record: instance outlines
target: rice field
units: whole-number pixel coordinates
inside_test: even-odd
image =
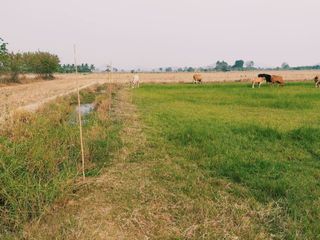
[[[157,148],[164,149],[169,158],[173,159],[171,165],[159,162],[154,172],[160,184],[164,185],[173,194],[195,199],[208,199],[201,208],[209,212],[199,221],[191,209],[181,210],[176,217],[178,222],[185,218],[196,225],[206,220],[215,219],[219,211],[209,211],[217,208],[230,210],[228,214],[221,215],[221,221],[226,223],[225,230],[234,233],[242,224],[235,226],[230,225],[234,219],[241,219],[252,211],[247,224],[251,226],[249,231],[241,230],[235,236],[245,239],[269,238],[284,239],[318,239],[320,235],[320,151],[319,147],[320,135],[320,92],[311,83],[290,83],[285,88],[264,86],[260,89],[252,89],[246,84],[225,83],[199,86],[189,85],[146,85],[134,91],[134,101],[141,113],[148,139]],[[196,232],[195,239],[205,232],[208,239],[223,237],[215,234],[222,230],[209,225]],[[225,194],[235,200],[228,207],[218,203]],[[240,205],[246,205],[247,209],[232,212]],[[206,187],[201,190],[202,185],[211,185]],[[261,233],[266,234],[262,238]]]

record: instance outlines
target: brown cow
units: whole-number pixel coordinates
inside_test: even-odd
[[[272,74],[271,79],[272,84],[278,83],[280,86],[284,86],[285,84],[284,80],[282,76],[273,75]]]
[[[202,82],[202,75],[198,73],[195,73],[193,76],[193,81],[194,79],[193,83],[197,84],[197,83],[201,84]]]
[[[314,79],[316,89],[317,88],[319,88],[320,86],[320,81],[319,76],[316,76]]]
[[[281,85],[282,86],[284,86],[285,82],[284,83],[283,77],[275,75],[263,74],[259,74],[258,77],[262,77],[267,81],[265,82],[270,83],[272,84],[277,83]]]
[[[255,88],[255,84],[258,84],[259,89],[260,87],[260,86],[263,82],[265,79],[266,78],[260,77],[256,78],[255,77],[252,81],[252,88]]]

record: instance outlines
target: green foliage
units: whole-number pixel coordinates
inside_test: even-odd
[[[3,82],[18,82],[19,80],[19,74],[22,70],[23,62],[22,58],[22,54],[18,53],[17,54],[11,53],[8,52],[7,47],[7,43],[5,43],[0,37],[0,77],[1,77],[0,81]],[[4,74],[3,78],[1,75],[1,74]]]
[[[185,68],[185,71],[188,72],[194,72],[195,70],[196,69],[192,67],[189,67]]]
[[[230,70],[230,67],[227,62],[223,61],[217,61],[216,64],[215,70],[217,71],[221,71],[225,72]]]
[[[24,70],[25,63],[24,61],[23,54],[18,53],[14,54],[15,53],[10,53],[8,59],[8,67],[10,70],[10,82],[15,82],[15,83],[19,82],[19,74],[23,72]]]
[[[29,52],[23,54],[23,58],[26,68],[27,72],[30,72],[38,74],[40,78],[47,79],[52,79],[53,77],[53,73],[58,71],[60,61],[57,55],[54,55],[47,52]]]
[[[7,43],[4,42],[2,38],[0,38],[0,74],[6,71],[7,69],[8,53],[7,47]]]
[[[90,73],[94,71],[95,70],[95,66],[93,64],[89,65],[88,63],[84,63],[86,64],[77,65],[77,68],[78,72],[83,73]],[[72,73],[76,72],[75,65],[73,64],[64,64],[59,66],[59,72],[64,73]]]
[[[288,63],[284,62],[283,64],[282,62],[281,68],[285,70],[286,70],[290,69],[290,67]]]
[[[200,86],[196,88],[191,85],[147,85],[135,91],[135,100],[141,112],[148,131],[148,140],[165,149],[167,158],[177,159],[175,169],[184,169],[190,165],[202,171],[202,178],[200,182],[212,183],[227,181],[225,191],[232,194],[241,202],[245,202],[249,204],[252,198],[267,209],[270,214],[268,218],[259,220],[260,226],[266,228],[275,239],[318,239],[320,235],[320,209],[319,205],[320,193],[320,154],[319,147],[320,131],[319,96],[317,90],[310,83],[288,83],[285,88],[264,87],[258,90],[253,90],[246,84],[216,84]],[[197,191],[197,186],[190,186],[184,193],[190,196]],[[177,179],[173,179],[168,186],[183,185]],[[215,203],[217,196],[209,194],[204,196]],[[188,180],[194,171],[186,172]],[[197,178],[189,182],[198,182]],[[278,208],[269,208],[274,205]]]
[[[172,67],[168,67],[164,70],[167,72],[172,72],[173,71]]]
[[[16,53],[8,53],[6,49],[6,44],[2,42],[1,47],[0,62],[0,73],[5,73],[11,77],[5,79],[6,82],[19,82],[19,74],[24,73],[36,73],[40,77],[44,79],[53,79],[53,73],[57,71],[59,66],[59,59],[57,55],[51,54],[47,52],[38,52]]]
[[[320,70],[320,65],[315,65],[313,66],[304,66],[292,67],[289,69],[294,70]]]
[[[233,64],[232,69],[241,70],[243,69],[244,65],[244,61],[242,60],[236,60],[234,66]]]

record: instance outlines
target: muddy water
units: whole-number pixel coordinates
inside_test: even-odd
[[[81,104],[80,107],[80,112],[82,116],[88,115],[88,114],[94,110],[94,104]],[[78,113],[79,109],[79,108],[77,105],[75,112]]]
[[[94,111],[94,104],[90,103],[92,104],[82,104],[81,103],[80,108],[77,106],[73,112],[71,113],[69,121],[69,124],[73,125],[78,123],[78,113],[79,109],[82,117],[82,123],[85,125],[88,121],[85,117],[93,111]]]

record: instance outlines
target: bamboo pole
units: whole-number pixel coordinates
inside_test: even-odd
[[[80,109],[81,105],[80,94],[78,76],[77,62],[76,53],[76,45],[74,45],[74,59],[76,75],[77,94],[78,104],[78,120],[79,124],[80,140],[81,150],[82,168],[82,175],[84,181],[85,179],[85,165],[84,150],[83,137],[82,122],[82,118]]]
[[[109,102],[108,106],[109,114],[110,114],[111,107],[112,97],[112,69],[113,71],[112,66],[112,61],[109,66],[109,76],[108,74],[109,80]]]

